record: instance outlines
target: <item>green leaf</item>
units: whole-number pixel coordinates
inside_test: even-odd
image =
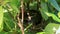
[[[29,8],[32,10],[36,10],[37,8],[37,1],[34,2],[29,4]]]
[[[60,8],[57,2],[55,1],[57,0],[48,0],[48,3],[49,1],[51,5],[58,11],[60,11]]]
[[[3,29],[3,9],[1,5],[0,8],[0,33]]]
[[[0,34],[17,34],[14,32],[0,32]]]
[[[14,23],[13,19],[8,12],[5,12],[4,15],[4,24],[5,22],[4,27],[5,32],[6,31],[8,31],[13,30],[13,29],[15,26],[15,21]],[[7,29],[8,30],[6,30],[6,29]]]
[[[55,14],[46,12],[46,15],[50,17],[52,17],[52,19],[58,22],[60,22],[60,20]]]
[[[57,13],[59,14],[57,14],[60,19],[60,12]]]
[[[44,13],[47,12],[48,12],[48,8],[46,3],[41,1],[41,9],[40,9],[42,17],[46,20],[48,19],[48,16]]]
[[[10,1],[7,0],[0,0],[1,3],[0,3],[3,7],[5,5]]]
[[[18,7],[20,4],[20,0],[8,0],[11,2],[9,3]]]
[[[36,34],[44,34],[46,32],[39,32]]]
[[[57,31],[60,26],[60,24],[53,23],[49,23],[46,27],[45,30],[45,34],[56,34],[56,29]]]
[[[10,4],[12,8],[14,11],[13,10],[14,13],[13,14],[15,18],[18,12],[19,13],[20,12],[18,8],[14,5]]]

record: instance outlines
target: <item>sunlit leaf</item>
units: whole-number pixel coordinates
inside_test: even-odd
[[[0,33],[2,31],[3,27],[3,9],[1,5],[0,7]]]
[[[44,34],[46,32],[39,32],[36,34]]]
[[[50,17],[52,17],[52,19],[58,22],[60,22],[60,20],[55,14],[46,12],[46,15]]]
[[[14,15],[19,12],[19,11],[18,7],[19,9],[18,5],[20,5],[20,0],[8,0],[10,1],[10,5],[11,7],[15,12],[15,14]]]
[[[11,2],[9,3],[18,7],[20,4],[20,0],[8,0]]]
[[[18,12],[19,13],[20,12],[18,8],[14,5],[10,4],[12,8],[14,11],[11,12],[15,12],[13,14],[15,18]]]
[[[3,6],[7,4],[9,1],[7,0],[0,0],[0,4]]]
[[[56,29],[57,31],[60,26],[60,24],[53,23],[49,23],[46,27],[45,30],[45,34],[56,34]]]
[[[59,14],[57,14],[60,19],[60,12],[57,13]]]

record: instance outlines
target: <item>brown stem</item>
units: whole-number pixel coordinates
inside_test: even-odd
[[[22,34],[24,34],[24,29],[23,25],[24,15],[24,9],[23,0],[21,0],[21,6],[22,18],[22,22],[20,21],[19,16],[20,12],[17,16],[18,22],[18,26],[21,28]]]
[[[21,28],[22,34],[24,34],[23,22],[22,24],[19,18],[19,13],[17,16],[18,22],[18,26]]]
[[[22,18],[22,22],[23,24],[24,16],[24,7],[23,0],[21,0],[21,6]]]

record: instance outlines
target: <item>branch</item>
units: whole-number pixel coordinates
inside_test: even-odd
[[[18,26],[21,28],[22,34],[24,34],[24,30],[23,25],[20,20],[19,17],[19,13],[17,16],[18,22]]]
[[[22,18],[22,22],[23,24],[24,16],[24,4],[23,0],[21,0],[21,6]]]

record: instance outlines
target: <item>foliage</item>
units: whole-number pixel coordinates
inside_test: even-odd
[[[0,33],[2,31],[3,27],[3,9],[1,5],[0,7]]]
[[[57,34],[57,32],[59,30],[60,33],[59,26],[60,28],[60,0],[24,0],[24,12],[25,10],[24,14],[24,19],[25,17],[24,21],[23,25],[24,23],[24,27],[25,29],[24,30],[26,34],[53,34]],[[18,21],[16,17],[19,12],[21,15],[21,0],[0,0],[0,33],[3,34],[2,32],[6,33],[4,34],[21,34],[21,32],[18,26],[18,22],[16,21]],[[34,29],[32,26],[36,27],[37,29],[38,24],[37,26],[37,22],[40,26],[38,28],[40,29],[40,27],[44,30],[38,32],[37,30],[37,33],[36,32],[32,32],[31,29],[31,28]],[[28,16],[32,16],[31,22],[32,23],[28,22],[28,18],[27,14],[25,16],[25,13],[29,13],[28,12],[31,14]],[[28,27],[26,23],[28,23],[29,26]],[[54,30],[52,29],[56,30],[58,30],[56,31],[52,31]],[[21,20],[21,16],[20,14],[20,18]],[[27,22],[25,22],[26,20]],[[43,22],[43,26],[42,24]],[[38,17],[38,18],[37,19],[37,17]],[[47,26],[46,27],[46,25],[47,25]],[[56,28],[57,29],[55,29],[55,28]],[[35,30],[36,30],[36,29],[35,28]],[[42,31],[43,31],[43,32],[42,33]],[[7,33],[7,32],[8,32],[9,33]],[[13,33],[10,33],[11,32]]]
[[[39,32],[36,34],[44,34],[46,32]]]
[[[44,34],[54,34],[57,29],[58,31],[58,29],[60,26],[60,24],[52,23],[50,23],[46,26],[45,31],[46,33]],[[56,29],[56,30],[55,31],[55,29]]]

